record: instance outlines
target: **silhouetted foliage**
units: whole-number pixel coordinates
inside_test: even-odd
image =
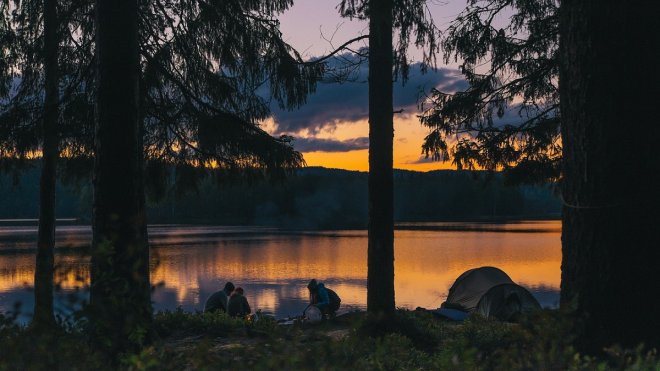
[[[273,16],[291,6],[291,1],[226,1],[210,4],[195,1],[183,0],[172,2],[157,1],[142,5],[140,22],[142,33],[141,49],[143,69],[142,88],[146,159],[155,161],[151,166],[168,163],[192,164],[198,166],[231,170],[248,170],[252,168],[263,168],[272,175],[301,166],[303,162],[301,155],[293,150],[290,137],[273,138],[260,128],[258,122],[270,116],[270,100],[274,99],[281,108],[294,108],[305,102],[306,96],[312,92],[324,69],[324,64],[304,64],[298,53],[282,40],[278,22]]]
[[[105,16],[92,1],[50,2],[52,12],[44,12],[39,1],[2,2],[0,38],[11,42],[3,51],[2,86],[0,100],[0,152],[5,166],[21,164],[18,160],[43,155],[46,166],[41,167],[54,185],[41,191],[42,199],[49,200],[54,196],[55,165],[57,149],[76,166],[65,171],[89,170],[92,156],[96,161],[96,181],[95,266],[133,250],[119,246],[132,239],[128,230],[147,229],[133,214],[141,215],[142,211],[128,212],[120,206],[124,199],[111,199],[121,193],[128,199],[133,199],[133,189],[137,192],[137,209],[143,202],[142,168],[144,160],[150,160],[151,175],[162,176],[151,184],[168,179],[168,164],[176,164],[180,188],[193,187],[204,169],[221,169],[229,173],[279,177],[304,164],[301,154],[293,150],[290,137],[273,138],[257,124],[269,116],[271,98],[283,108],[293,108],[303,103],[323,71],[324,63],[305,64],[296,52],[282,40],[275,15],[292,5],[290,0],[228,1],[212,4],[183,1],[136,2],[137,94],[138,107],[134,110],[129,103],[116,105],[119,94],[94,108],[95,96],[101,85],[96,50],[99,46],[99,26],[93,15]],[[104,117],[99,108],[113,106],[117,114],[134,111],[138,123],[138,159],[121,159],[132,152],[132,126],[126,126],[126,133],[112,133],[100,128],[93,142],[92,117]],[[109,283],[122,264],[110,263],[96,271],[95,278],[106,277]],[[125,173],[104,173],[109,158],[125,165]],[[105,312],[130,320],[131,316],[119,306]],[[130,296],[131,292],[109,290],[115,297],[104,304],[117,304],[120,296]],[[117,217],[127,224],[114,231],[112,225]],[[56,58],[43,58],[42,49],[55,51]],[[50,215],[54,223],[54,212],[43,209],[40,215]],[[41,133],[52,140],[39,141]],[[117,140],[115,134],[124,136],[127,141]],[[114,192],[115,196],[103,192],[100,188]],[[136,302],[136,314],[143,306]],[[53,125],[40,125],[43,119]],[[111,67],[121,62],[102,64]],[[42,19],[53,27],[43,26]],[[105,297],[106,293],[92,297]]]
[[[21,164],[14,159],[23,159],[40,156],[43,144],[43,126],[46,77],[46,67],[43,1],[23,0],[4,7],[2,16],[8,27],[9,38],[2,51],[9,55],[0,74],[6,74],[0,94],[0,157],[13,159],[0,168],[7,171],[7,166]],[[58,97],[57,134],[61,156],[68,158],[90,154],[92,135],[92,91],[93,62],[89,51],[92,46],[93,32],[91,26],[93,12],[88,1],[58,1],[55,9],[56,19],[52,27],[50,44],[57,47],[57,60],[52,62],[57,79],[55,91]]]
[[[35,1],[25,0],[11,3],[3,3],[0,15],[11,36],[2,50],[8,57],[1,73],[5,76],[0,94],[0,154],[4,157],[23,159],[40,155],[42,159],[42,171],[39,194],[40,201],[38,251],[36,260],[35,287],[35,324],[49,326],[54,324],[52,297],[53,285],[53,254],[55,230],[55,195],[56,169],[60,151],[61,137],[68,139],[60,127],[63,121],[60,116],[60,108],[68,108],[68,104],[76,100],[80,84],[77,77],[80,73],[80,65],[86,65],[78,54],[78,44],[84,41],[84,36],[78,30],[77,16],[81,15],[80,2]],[[12,164],[20,165],[21,161],[5,161],[0,171]],[[65,146],[66,154],[70,156],[73,151]]]
[[[16,36],[11,26],[10,10],[8,2],[4,1],[0,3],[0,45],[4,45],[0,50],[0,103],[9,93],[12,82],[11,66],[15,57],[15,55],[10,48],[6,47],[6,45],[12,45]]]
[[[433,130],[425,139],[423,151],[435,160],[451,161],[460,169],[501,169],[518,181],[540,181],[559,178],[561,154],[558,78],[558,14],[559,2],[555,0],[532,1],[524,0],[470,0],[465,10],[450,24],[442,41],[445,62],[461,61],[460,70],[469,87],[463,91],[440,91],[434,88],[422,105],[421,123]]]
[[[421,63],[422,71],[435,66],[437,54],[440,46],[438,38],[440,34],[427,7],[427,0],[392,0],[392,9],[394,41],[392,48],[393,52],[393,62],[394,66],[393,73],[394,78],[402,78],[404,82],[407,77],[411,60],[409,59],[408,50],[411,45],[421,49],[423,54]],[[345,17],[368,20],[371,13],[369,8],[371,3],[367,0],[342,0],[339,6],[340,13]]]
[[[216,176],[224,176],[211,174],[199,178],[195,190],[182,191],[173,180],[159,184],[162,193],[157,197],[148,197],[147,208],[149,222],[154,223],[207,223],[231,225],[265,225],[296,229],[367,228],[367,173],[310,167],[299,170],[285,182],[274,183],[256,179],[250,183],[217,181]],[[477,220],[511,220],[529,218],[560,218],[561,203],[551,185],[507,185],[502,175],[488,176],[486,172],[450,171],[419,172],[394,170],[394,220],[398,222]],[[0,195],[0,218],[35,218],[38,214],[38,202],[33,196],[38,188],[38,165],[21,175],[19,184],[14,188],[10,175],[0,176],[0,186],[4,190]],[[57,198],[57,213],[60,217],[77,218],[79,223],[88,223],[91,215],[92,196],[90,183],[83,182],[69,185],[59,184]],[[178,169],[170,168],[169,172],[174,175]]]
[[[259,122],[269,116],[271,99],[284,108],[293,108],[303,103],[307,95],[312,92],[325,67],[324,63],[305,63],[295,50],[282,40],[276,15],[292,5],[289,0],[265,1],[224,1],[214,5],[192,1],[160,1],[139,3],[140,53],[142,74],[140,85],[141,107],[140,116],[143,121],[145,160],[158,160],[153,165],[177,162],[257,174],[254,169],[265,170],[268,175],[278,176],[303,164],[302,156],[292,148],[290,136],[274,138],[259,127]],[[65,158],[79,157],[88,158],[93,154],[94,34],[93,1],[77,1],[70,4],[60,2],[58,12],[62,24],[60,66],[62,78],[60,89],[60,136],[62,153]],[[31,28],[8,27],[2,34],[3,39],[13,42],[3,52],[7,53],[2,85],[6,94],[0,96],[0,150],[3,157],[31,157],[41,148],[38,140],[40,109],[42,103],[43,85],[40,65],[25,67],[20,62],[36,60],[30,53],[41,41],[39,27],[25,35]],[[40,12],[31,7],[30,12],[20,13],[30,25],[36,25]],[[3,20],[9,26],[13,20],[7,7]]]
[[[399,311],[396,323],[388,324],[387,333],[373,324],[361,313],[340,317],[317,326],[279,326],[274,320],[264,317],[255,322],[240,321],[221,314],[174,312],[157,313],[155,321],[161,341],[139,353],[122,356],[121,369],[173,370],[218,368],[220,364],[229,369],[250,369],[261,370],[284,369],[307,370],[385,369],[408,370],[603,370],[656,370],[660,365],[657,352],[648,352],[640,347],[633,349],[613,347],[600,357],[591,357],[577,352],[570,344],[571,333],[565,318],[558,313],[542,312],[517,326],[475,318],[460,324],[434,319],[427,311]],[[56,339],[44,339],[36,344],[33,332],[10,324],[0,314],[0,369],[37,369],[98,370],[115,369],[90,347],[75,329],[60,332]]]

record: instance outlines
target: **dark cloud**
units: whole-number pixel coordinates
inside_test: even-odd
[[[305,130],[315,134],[322,129],[331,129],[341,122],[368,119],[368,86],[367,81],[368,67],[365,63],[354,76],[354,81],[342,83],[323,83],[318,85],[316,93],[310,96],[307,103],[298,110],[288,111],[274,109],[273,113],[278,133],[298,133]],[[461,90],[465,85],[457,71],[446,69],[430,70],[425,74],[421,73],[419,64],[410,66],[409,79],[405,85],[395,81],[394,88],[394,104],[395,110],[402,109],[409,114],[416,112],[417,101],[423,91],[427,92],[432,88],[437,87],[444,91],[452,91]]]
[[[0,104],[6,104],[17,95],[19,89],[22,82],[22,76],[17,76],[10,79],[6,82],[7,86],[1,86],[0,91],[3,91],[3,89],[7,89],[6,92],[6,96],[0,95]],[[3,83],[1,80],[0,84]]]
[[[505,108],[501,117],[498,117],[495,113],[492,118],[494,127],[502,127],[506,125],[519,126],[528,120],[536,117],[549,107],[541,105],[537,107],[533,106],[527,106],[527,109],[518,103]],[[558,112],[555,110],[546,113],[545,118],[552,118],[556,116]]]
[[[420,156],[417,160],[411,161],[406,162],[406,164],[420,164],[435,163],[440,162],[442,161],[433,160],[432,157]]]
[[[461,91],[464,91],[468,89],[469,85],[466,80],[460,79],[456,79],[453,81],[449,81],[441,87],[440,91],[447,93],[453,93]]]
[[[369,141],[368,137],[360,137],[344,140],[325,139],[317,138],[296,138],[293,143],[294,148],[298,151],[303,152],[343,152],[366,149],[369,147]]]

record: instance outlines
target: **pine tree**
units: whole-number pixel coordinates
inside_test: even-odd
[[[377,0],[369,2],[369,173],[369,216],[367,306],[370,312],[394,313],[395,307],[394,278],[394,232],[393,209],[393,86],[392,81],[393,59],[392,34],[393,22],[392,16],[393,10],[392,0]]]
[[[652,108],[658,93],[657,68],[659,55],[657,33],[643,1],[632,3],[573,1],[557,1],[474,1],[451,25],[443,42],[446,60],[463,59],[461,68],[469,87],[457,93],[432,91],[422,123],[434,130],[426,139],[424,150],[435,158],[452,159],[458,167],[502,169],[517,180],[560,180],[565,204],[563,211],[561,306],[575,316],[575,334],[580,348],[597,352],[614,343],[635,347],[641,340],[652,346],[658,345],[656,311],[652,305],[634,316],[629,315],[630,303],[643,295],[657,295],[652,262],[657,260],[658,237],[651,232],[658,221],[654,214],[658,207],[657,184],[649,175],[659,171],[653,159],[654,118]],[[505,9],[514,9],[509,23],[500,29],[494,25]],[[519,113],[516,122],[498,123],[507,110]]]
[[[120,328],[119,335],[134,334],[128,339],[115,338],[111,347],[126,348],[138,345],[148,329],[148,277],[143,183],[144,161],[148,161],[154,183],[161,183],[168,176],[161,170],[175,164],[180,173],[175,177],[183,183],[194,183],[198,169],[222,169],[215,174],[248,174],[279,176],[304,164],[301,154],[292,149],[290,137],[273,138],[259,127],[259,122],[269,116],[271,98],[284,108],[293,108],[303,103],[323,71],[323,63],[305,63],[295,51],[283,41],[274,15],[291,5],[290,1],[227,1],[211,4],[195,1],[158,1],[137,3],[137,109],[128,105],[109,111],[119,114],[135,109],[138,126],[136,134],[127,119],[112,121],[128,125],[123,132],[128,141],[119,140],[106,132],[109,120],[98,125],[100,145],[94,143],[94,101],[97,94],[104,96],[102,106],[118,105],[119,95],[108,98],[102,90],[100,77],[114,74],[110,69],[101,73],[97,63],[98,25],[92,16],[97,10],[92,1],[59,2],[57,10],[61,40],[59,46],[59,145],[65,165],[88,164],[93,157],[96,161],[97,200],[94,233],[92,299],[91,314],[97,329],[123,321],[139,325]],[[44,70],[34,46],[43,38],[37,21],[42,14],[37,2],[25,2],[26,10],[13,15],[4,7],[0,37],[10,43],[3,61],[0,143],[4,164],[14,165],[45,150],[38,138],[44,91]],[[109,153],[124,145],[133,146],[133,134],[137,137],[137,158],[122,159]],[[123,183],[113,165],[122,162],[135,181],[132,185]],[[128,206],[112,199],[120,187],[127,187],[122,197],[131,199]],[[120,297],[128,291],[114,290],[122,281],[133,287],[126,301]],[[95,310],[108,303],[121,310],[112,313]],[[127,269],[133,269],[136,277],[127,278]],[[133,301],[136,307],[131,309],[126,304]],[[134,153],[131,146],[123,154]],[[109,44],[111,50],[122,45]],[[109,321],[100,320],[106,313]],[[113,253],[118,249],[127,253]]]
[[[421,123],[431,129],[422,148],[426,155],[437,160],[451,160],[457,168],[499,170],[504,171],[509,180],[516,182],[544,182],[558,179],[561,166],[561,152],[558,77],[559,69],[558,46],[559,33],[558,16],[559,2],[555,0],[529,1],[497,0],[492,1],[470,0],[466,8],[449,26],[442,41],[445,63],[460,61],[460,70],[467,85],[466,90],[444,91],[433,89],[422,104],[423,112]]]
[[[659,223],[660,183],[654,175],[660,172],[660,166],[657,160],[656,140],[660,132],[655,106],[660,93],[660,35],[654,13],[649,11],[645,1],[620,2],[611,0],[599,2],[568,0],[562,2],[560,25],[561,38],[560,53],[561,66],[560,83],[562,118],[563,164],[562,192],[565,203],[563,210],[561,303],[564,308],[571,311],[576,319],[575,333],[579,347],[592,352],[602,352],[603,348],[615,344],[631,347],[643,342],[649,349],[660,345],[658,310],[660,306],[655,298],[660,295],[660,287],[657,283],[657,263],[660,256],[660,238],[656,229]],[[649,298],[639,310],[631,304],[643,299]]]
[[[54,255],[55,235],[55,195],[57,159],[59,155],[58,110],[59,97],[58,64],[58,26],[56,0],[44,0],[44,33],[43,56],[45,87],[45,93],[43,109],[42,140],[42,169],[40,183],[40,207],[35,276],[34,282],[35,290],[34,322],[39,325],[54,326],[53,297]]]
[[[96,22],[97,88],[94,181],[94,206],[90,305],[89,316],[94,338],[112,354],[130,350],[135,350],[147,340],[152,314],[149,274],[149,251],[144,234],[146,222],[143,199],[140,194],[142,184],[139,139],[139,82],[140,78],[138,36],[138,4],[136,0],[97,0],[96,5]]]
[[[369,313],[392,315],[395,309],[394,276],[394,233],[393,210],[393,97],[392,78],[399,76],[405,81],[408,69],[407,51],[413,33],[415,37],[415,46],[428,48],[424,62],[431,64],[437,48],[436,40],[437,32],[423,0],[344,0],[339,7],[344,16],[369,19],[369,126],[370,130],[369,165],[369,185],[368,290],[367,304]],[[397,45],[393,45],[393,34],[398,31]]]
[[[268,93],[284,107],[298,106],[312,90],[324,65],[305,65],[290,47],[281,40],[277,22],[269,16],[291,5],[286,1],[228,1],[211,4],[195,1],[141,3],[139,7],[131,1],[119,4],[97,1],[97,29],[98,87],[95,165],[94,241],[92,261],[92,285],[90,314],[96,337],[101,337],[111,329],[118,329],[110,339],[111,353],[138,347],[148,338],[151,312],[144,207],[142,156],[153,162],[178,165],[183,172],[182,181],[190,181],[194,172],[184,170],[194,168],[218,168],[232,170],[262,169],[274,173],[300,166],[303,158],[291,147],[289,138],[274,139],[258,127],[258,121],[266,117],[269,110],[258,89],[267,82]]]
[[[50,0],[38,1],[25,0],[13,3],[11,7],[4,3],[2,10],[2,32],[6,41],[3,47],[4,63],[1,67],[4,79],[0,96],[2,100],[0,107],[0,152],[6,160],[3,164],[5,169],[15,167],[21,160],[40,153],[41,157],[40,205],[35,278],[35,295],[34,324],[43,327],[53,327],[55,320],[53,310],[53,293],[55,222],[55,188],[61,133],[60,107],[64,107],[61,91],[65,91],[70,102],[77,93],[77,81],[63,65],[83,62],[75,55],[75,44],[82,39],[75,34],[76,22],[61,22],[60,13],[64,13],[72,19],[79,15],[81,9],[78,3],[58,2]]]
[[[193,171],[191,167],[215,169],[215,173],[224,176],[230,173],[256,174],[265,171],[266,175],[279,176],[303,164],[302,156],[291,147],[291,137],[273,138],[259,127],[259,122],[270,116],[270,103],[273,98],[282,108],[293,108],[299,106],[313,90],[324,69],[323,63],[306,64],[296,52],[282,40],[278,22],[273,16],[289,7],[290,1],[225,1],[211,5],[194,1],[156,2],[141,7],[143,36],[142,46],[143,76],[141,84],[143,104],[141,112],[144,124],[145,152],[148,163],[147,171],[158,176],[152,179],[168,179],[167,164],[175,164],[181,175],[174,178],[187,181],[189,187],[194,187],[197,175],[205,172]],[[157,189],[159,184],[149,184],[149,189]]]

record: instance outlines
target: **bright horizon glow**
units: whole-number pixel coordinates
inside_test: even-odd
[[[297,0],[292,8],[283,13],[279,18],[284,39],[299,51],[306,58],[325,55],[343,42],[360,35],[368,34],[368,22],[355,19],[346,19],[339,16],[337,6],[340,1]],[[426,171],[442,169],[456,169],[450,162],[444,162],[424,160],[421,147],[425,136],[429,134],[429,129],[422,126],[416,116],[419,112],[409,112],[407,116],[394,115],[394,150],[393,167],[399,169]],[[301,151],[308,166],[317,166],[350,170],[368,171],[368,149],[340,152],[309,152]],[[356,122],[339,122],[333,130],[312,135],[308,133],[292,133],[295,138],[317,138],[343,140],[361,137],[368,137],[368,123],[366,119]],[[445,29],[465,7],[465,1],[450,0],[441,2],[429,2],[428,7],[436,24],[440,29]],[[411,47],[410,54],[413,60],[419,60],[422,53]],[[458,64],[444,65],[441,63],[436,67],[456,69]],[[268,128],[266,124],[265,129],[272,133]]]
[[[416,115],[394,115],[394,147],[393,168],[417,171],[421,172],[443,169],[455,169],[451,162],[433,161],[424,157],[421,148],[424,138],[428,134],[429,129],[421,125]],[[326,152],[320,151],[302,152],[307,166],[314,166],[359,171],[369,171],[368,156],[368,149],[340,152]],[[360,137],[369,137],[368,120],[361,120],[356,122],[341,122],[331,129],[322,131],[314,136],[314,138],[343,140]],[[262,124],[262,128],[273,134],[274,126],[271,119]],[[313,137],[306,135],[309,133],[303,133],[293,137]],[[295,139],[293,144],[295,149]]]

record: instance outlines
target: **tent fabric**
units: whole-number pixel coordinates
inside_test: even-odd
[[[448,296],[446,302],[451,307],[456,309],[460,308],[465,311],[470,312],[474,311],[482,297],[485,293],[493,287],[502,284],[512,284],[514,283],[506,273],[495,267],[486,267],[470,269],[459,276],[449,290]]]
[[[516,284],[502,284],[494,287],[484,294],[476,307],[475,312],[487,318],[495,318],[504,321],[514,321],[519,314],[526,313],[541,309],[541,306],[531,293],[524,288]]]
[[[542,308],[537,300],[524,288],[514,283],[506,273],[496,267],[481,267],[466,271],[458,277],[451,287],[446,301],[442,304],[441,309],[459,310],[468,314],[477,313],[487,318],[494,318],[506,321],[514,321],[519,314],[533,311]]]

